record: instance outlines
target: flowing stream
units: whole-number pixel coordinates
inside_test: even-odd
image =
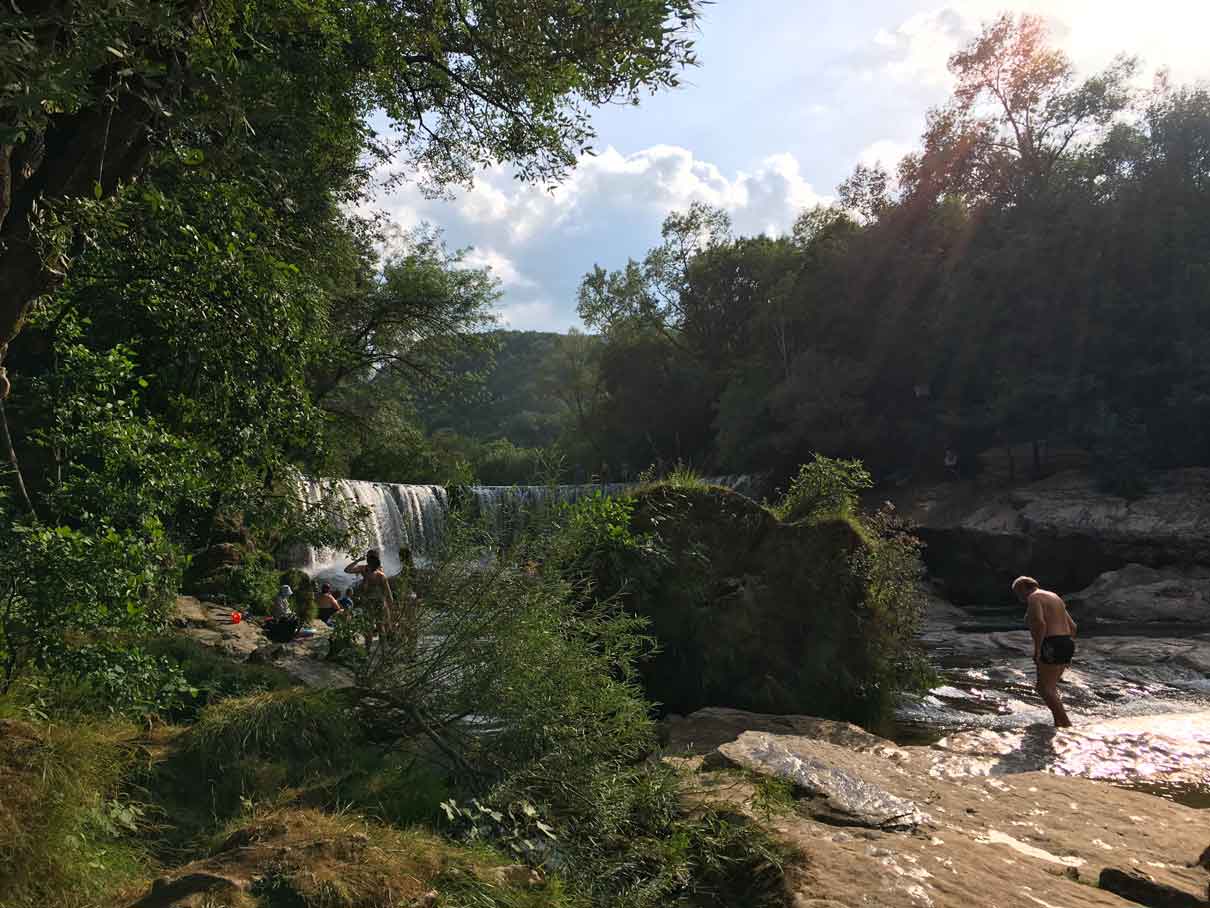
[[[934,602],[926,620],[922,636],[942,683],[922,697],[907,699],[899,709],[893,735],[902,743],[931,743],[938,752],[937,773],[945,775],[995,775],[1035,770],[1102,779],[1169,797],[1194,806],[1210,806],[1210,627],[1149,625],[1082,626],[1075,660],[1059,687],[1075,728],[1055,731],[1048,712],[1033,688],[1035,671],[1030,655],[1031,643],[1020,607],[957,607]]]
[[[438,485],[395,484],[355,480],[303,479],[300,493],[311,505],[320,503],[326,492],[334,494],[350,506],[367,508],[371,517],[363,528],[369,539],[369,547],[378,549],[388,575],[400,571],[400,548],[407,547],[419,564],[436,554],[444,537],[453,493],[470,495],[470,513],[491,528],[499,538],[507,538],[533,508],[554,502],[573,502],[593,494],[619,495],[636,485],[632,483],[500,486],[473,486],[453,491]],[[289,566],[301,568],[314,579],[336,579],[339,584],[348,579],[343,573],[343,566],[361,554],[311,547],[295,551]],[[707,481],[743,492],[751,492],[752,480],[746,476],[715,477]]]

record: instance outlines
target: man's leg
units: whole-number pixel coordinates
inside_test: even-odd
[[[1057,683],[1064,669],[1063,665],[1050,665],[1043,663],[1037,663],[1037,680],[1036,689],[1051,712],[1056,727],[1070,727],[1071,723],[1059,696],[1057,689]]]

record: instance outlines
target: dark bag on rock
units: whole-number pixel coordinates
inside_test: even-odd
[[[287,618],[271,618],[264,624],[264,630],[269,639],[278,643],[285,643],[291,641],[296,635],[301,625],[300,620],[294,617]]]

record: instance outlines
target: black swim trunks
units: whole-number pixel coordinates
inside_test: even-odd
[[[1067,635],[1056,635],[1043,638],[1040,649],[1040,663],[1054,665],[1067,665],[1071,663],[1075,650],[1075,646],[1073,638]]]

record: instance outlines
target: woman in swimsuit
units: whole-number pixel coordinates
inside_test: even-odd
[[[1030,577],[1021,576],[1012,583],[1013,592],[1021,602],[1027,606],[1026,618],[1033,641],[1033,657],[1037,667],[1036,689],[1052,713],[1056,727],[1070,727],[1071,723],[1059,696],[1057,685],[1065,669],[1071,663],[1075,650],[1076,623],[1071,619],[1064,602],[1056,593],[1041,589],[1037,581]]]
[[[358,559],[346,566],[345,573],[362,575],[363,579],[361,586],[360,600],[367,615],[373,622],[381,645],[385,640],[392,625],[392,614],[394,607],[394,599],[387,577],[382,569],[379,555],[376,550],[369,550],[364,557]],[[366,647],[368,653],[370,649],[370,635],[367,631]]]

